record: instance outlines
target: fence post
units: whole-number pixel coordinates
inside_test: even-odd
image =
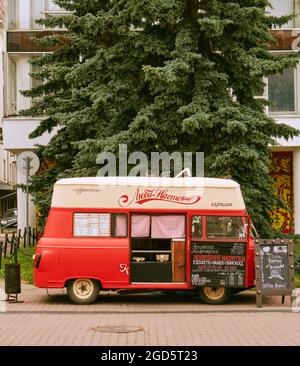
[[[31,228],[29,225],[28,230],[28,246],[31,246],[31,240],[32,236],[31,232]]]
[[[3,247],[3,243],[4,242],[0,241],[0,271],[1,269],[2,259]]]
[[[12,254],[14,249],[15,234],[15,232],[13,232],[12,235],[11,241],[10,254]]]
[[[17,243],[17,247],[19,250],[20,245],[21,235],[21,229],[18,230]]]
[[[5,236],[4,247],[4,257],[6,257],[7,251],[8,238],[8,234],[6,232]]]
[[[36,241],[36,230],[34,227],[32,231],[33,245],[35,245]]]
[[[24,231],[24,236],[23,234],[24,242],[24,249],[27,245],[27,230],[25,226]]]

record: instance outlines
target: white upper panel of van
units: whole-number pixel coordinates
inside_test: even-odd
[[[159,209],[178,210],[245,210],[245,206],[239,184],[231,180],[207,178],[193,178],[189,177],[181,178],[149,177],[94,177],[92,178],[71,178],[59,180],[55,185],[52,200],[51,206],[59,208],[73,208],[80,212],[80,209],[87,209],[92,208],[102,210],[113,208],[118,209],[161,210]]]
[[[86,185],[121,186],[139,186],[143,187],[147,186],[151,187],[152,186],[159,187],[157,186],[166,187],[211,187],[234,188],[238,188],[239,184],[233,180],[225,179],[210,178],[190,177],[173,178],[159,177],[81,177],[79,178],[70,178],[62,179],[56,182],[56,185]]]

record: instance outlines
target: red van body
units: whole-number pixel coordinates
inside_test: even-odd
[[[111,178],[88,178],[66,179],[57,182],[54,189],[52,204],[43,236],[39,241],[36,250],[34,262],[34,285],[41,288],[60,288],[67,287],[72,299],[78,303],[89,303],[95,300],[98,289],[167,290],[200,290],[203,300],[212,303],[220,303],[226,301],[229,296],[209,296],[209,292],[204,293],[202,289],[207,288],[216,292],[219,287],[236,291],[254,286],[254,240],[250,233],[250,219],[243,204],[238,184],[231,181],[200,178],[177,178],[194,180],[184,188],[184,192],[193,191],[188,195],[174,192],[179,189],[172,186],[174,178],[169,178],[168,182],[158,182],[153,189],[153,183],[137,177],[127,180],[127,185]],[[213,283],[194,284],[192,272],[196,268],[192,262],[195,257],[192,250],[199,244],[201,248],[234,245],[245,245],[244,260],[244,279],[238,284],[217,286]],[[245,230],[243,236],[223,237],[219,228],[225,222],[230,229],[235,218],[243,223]],[[203,207],[196,207],[206,195],[212,198],[212,202],[205,203]],[[94,287],[94,297],[84,296],[87,286]],[[120,235],[112,234],[114,220],[119,220],[117,224]],[[176,270],[176,247],[181,251],[178,257],[181,263]],[[221,259],[228,258],[217,256],[215,262],[208,262],[219,265]],[[201,256],[199,263],[204,263],[209,270],[214,267],[208,266]],[[143,230],[153,230],[146,238]],[[207,234],[210,229],[213,233],[214,238]],[[209,261],[213,258],[209,254],[205,258]],[[230,198],[230,188],[234,197]],[[223,188],[224,196],[220,202]],[[198,232],[195,234],[196,223]],[[214,188],[217,192],[214,198]],[[226,266],[220,269],[226,271]],[[176,225],[172,224],[177,219]],[[236,201],[234,195],[238,196]],[[156,222],[157,228],[153,226]]]

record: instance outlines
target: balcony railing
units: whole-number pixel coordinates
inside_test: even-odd
[[[7,31],[7,52],[50,52],[58,48],[58,46],[50,47],[44,47],[35,43],[35,40],[40,39],[46,36],[55,35],[59,35],[64,42],[68,42],[68,37],[66,36],[66,32],[62,31]]]
[[[300,42],[300,29],[284,29],[279,30],[272,30],[271,33],[278,43],[274,44],[270,44],[270,50],[275,51],[297,51],[299,50]]]

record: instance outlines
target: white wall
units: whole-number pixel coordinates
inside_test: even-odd
[[[270,116],[280,123],[284,123],[296,129],[300,129],[300,116],[280,117],[276,116]],[[297,136],[292,139],[286,140],[284,138],[278,139],[277,140],[280,145],[286,147],[300,147],[300,136]]]
[[[34,139],[30,139],[29,135],[32,131],[36,129],[40,122],[40,119],[15,117],[13,118],[5,118],[3,122],[4,148],[11,151],[16,152],[16,150],[31,150],[36,148],[36,144],[47,145],[50,140],[57,132],[57,127],[51,134],[45,133],[39,137]]]

